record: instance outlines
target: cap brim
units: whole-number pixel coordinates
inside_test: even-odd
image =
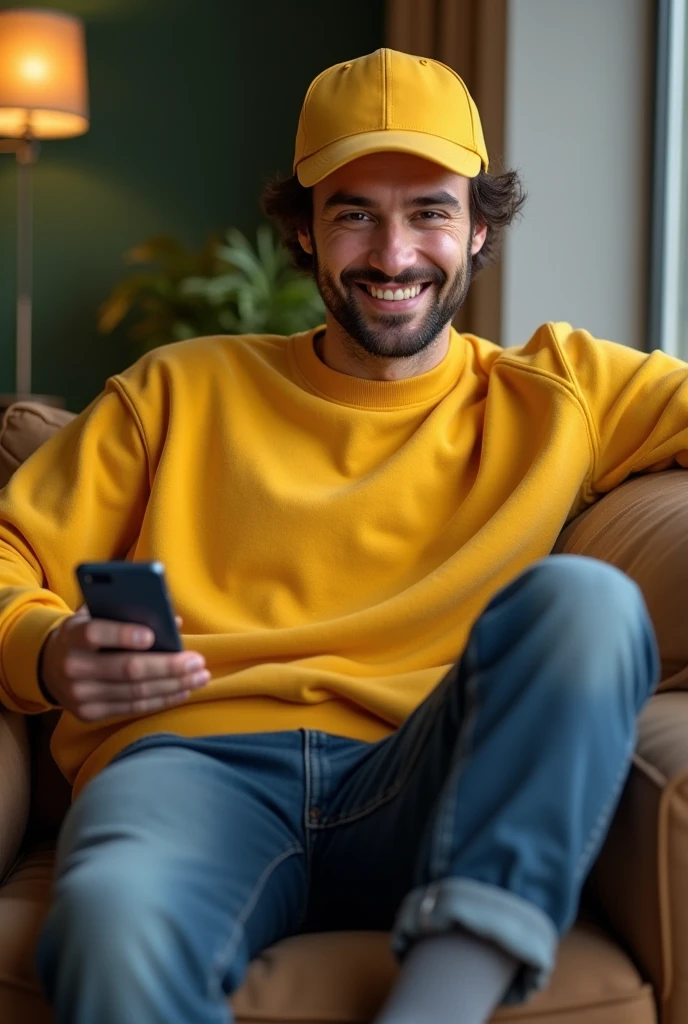
[[[415,131],[387,129],[361,133],[338,140],[299,162],[295,169],[299,182],[306,187],[311,187],[339,168],[359,157],[380,152],[402,152],[418,156],[440,165],[453,172],[471,178],[477,176],[483,163],[479,153],[437,136]]]

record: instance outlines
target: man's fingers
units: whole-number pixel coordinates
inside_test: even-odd
[[[94,651],[104,648],[111,648],[127,650],[146,650],[154,643],[154,636],[153,631],[142,625],[135,625],[122,623],[101,619],[84,619],[74,624],[77,643],[85,649]]]
[[[98,650],[104,648],[110,648],[128,650],[147,650],[153,645],[155,638],[153,631],[144,625],[115,622],[111,620],[95,619],[90,619],[87,612],[82,616],[81,609],[74,615],[76,620],[74,627],[81,635],[81,646],[91,650]],[[177,628],[181,629],[184,620],[179,616],[175,616]]]
[[[186,651],[173,654],[153,653],[117,653],[87,652],[81,651],[68,656],[64,666],[66,674],[72,679],[86,679],[106,681],[117,681],[120,685],[151,679],[180,678],[205,669],[205,660],[198,652]]]
[[[81,706],[76,716],[83,721],[98,721],[115,717],[130,717],[153,713],[171,706],[180,704],[187,700],[191,691],[187,689],[167,696],[148,698],[131,701],[107,702],[97,701]]]
[[[135,683],[125,683],[121,682],[107,683],[90,679],[80,680],[72,684],[71,691],[74,700],[81,705],[92,703],[102,704],[146,701],[151,699],[162,698],[184,691],[190,692],[203,686],[209,681],[210,673],[205,670],[180,678],[168,678],[148,680]]]

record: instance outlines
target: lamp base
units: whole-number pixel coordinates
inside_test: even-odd
[[[0,393],[0,414],[4,412],[9,406],[17,402],[30,402],[39,403],[53,407],[63,409],[65,408],[65,402],[64,398],[60,396],[25,393]]]

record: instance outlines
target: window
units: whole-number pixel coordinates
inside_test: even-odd
[[[685,68],[685,62],[688,57],[688,5],[684,0],[683,21],[683,44],[681,68],[683,72],[682,107],[682,114],[680,131],[681,177],[681,191],[680,200],[681,208],[680,251],[681,255],[679,279],[679,343],[678,348],[681,358],[688,360],[688,73]]]
[[[684,66],[688,55],[688,0],[658,0],[656,111],[649,323],[650,347],[663,349],[667,353],[688,361],[688,75]]]

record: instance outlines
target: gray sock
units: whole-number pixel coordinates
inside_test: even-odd
[[[506,992],[519,966],[516,959],[495,945],[462,930],[420,940],[406,956],[398,980],[374,1024],[486,1024]]]

